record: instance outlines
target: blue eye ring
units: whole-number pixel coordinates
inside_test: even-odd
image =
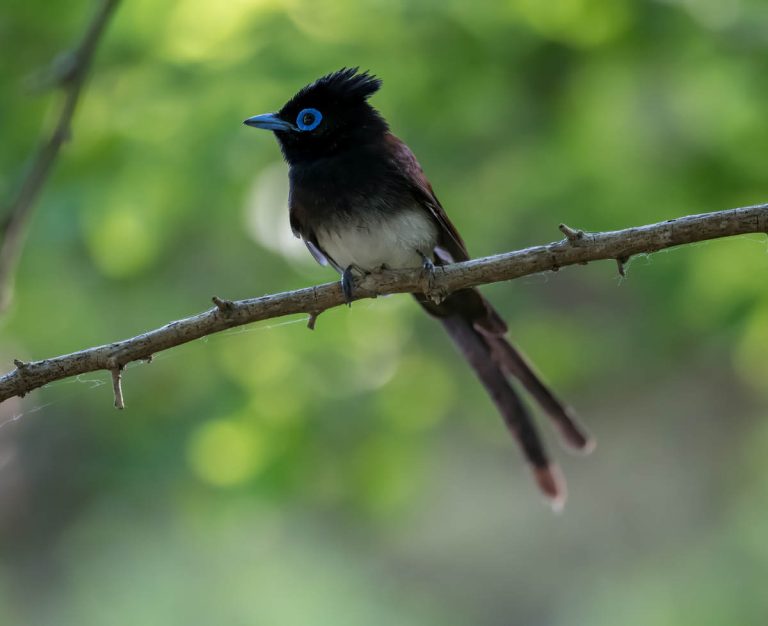
[[[319,110],[312,108],[306,108],[299,112],[296,121],[297,127],[302,131],[311,131],[318,127],[324,117]]]

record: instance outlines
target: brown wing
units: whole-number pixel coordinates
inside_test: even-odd
[[[435,195],[430,184],[412,151],[396,136],[389,134],[384,138],[396,170],[406,179],[406,183],[419,202],[429,210],[439,228],[437,256],[441,257],[440,253],[442,248],[450,257],[447,262],[459,262],[469,260],[469,255],[464,242]],[[457,313],[475,325],[494,335],[503,335],[507,330],[506,324],[496,311],[476,288],[460,290],[452,294],[440,304],[435,304],[428,299],[417,295],[417,299],[428,312],[439,317],[445,317]]]
[[[439,229],[438,246],[448,252],[453,262],[466,261],[470,258],[464,242],[435,195],[433,189],[415,156],[405,143],[389,132],[384,138],[393,163],[394,169],[404,176],[406,183],[422,205],[429,209],[433,218]]]

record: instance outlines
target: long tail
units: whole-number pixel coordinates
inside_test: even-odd
[[[568,444],[579,450],[588,451],[594,445],[579,424],[570,408],[562,404],[531,368],[521,353],[505,339],[506,325],[497,313],[476,289],[464,289],[453,294],[438,305],[417,294],[417,299],[428,312],[439,319],[488,392],[510,431],[515,436],[541,490],[551,501],[553,508],[561,508],[566,498],[565,483],[557,466],[550,461],[531,417],[508,379],[509,375],[517,379],[555,423]]]
[[[579,423],[572,409],[560,401],[533,370],[524,355],[512,345],[505,337],[484,334],[486,341],[490,346],[496,360],[507,374],[517,378],[520,382],[548,415],[558,428],[565,442],[575,449],[587,453],[593,449],[594,442]]]

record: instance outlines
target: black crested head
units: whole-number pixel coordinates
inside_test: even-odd
[[[244,123],[248,125],[274,131],[286,160],[292,164],[330,156],[359,145],[369,144],[381,138],[388,129],[386,122],[374,107],[368,103],[368,98],[381,87],[382,81],[366,71],[361,73],[355,68],[344,68],[320,78],[297,92],[277,113],[251,117]]]
[[[360,73],[358,67],[353,68],[343,68],[320,78],[303,88],[281,109],[281,113],[286,110],[297,105],[302,106],[307,98],[321,98],[329,102],[363,102],[381,88],[382,81],[367,71]]]

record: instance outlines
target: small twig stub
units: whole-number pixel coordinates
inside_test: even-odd
[[[223,313],[231,313],[234,308],[234,304],[232,300],[222,299],[216,296],[212,296],[212,300],[219,311]]]
[[[114,407],[122,411],[125,407],[122,388],[122,368],[115,368],[111,370],[113,386],[114,398]]]
[[[321,312],[310,312],[307,321],[307,328],[310,330],[314,330],[316,325],[317,319]]]
[[[585,234],[583,230],[574,229],[570,227],[563,223],[559,224],[559,230],[565,235],[569,242],[574,243],[583,239],[584,239]]]
[[[620,256],[616,258],[617,268],[619,274],[622,278],[626,278],[626,264],[629,260],[629,256]]]

